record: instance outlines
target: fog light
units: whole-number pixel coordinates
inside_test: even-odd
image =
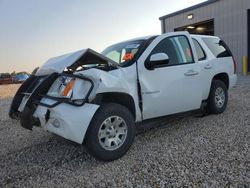
[[[54,119],[51,124],[56,128],[59,128],[60,126],[60,121],[56,119]]]

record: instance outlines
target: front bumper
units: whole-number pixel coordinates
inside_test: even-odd
[[[17,92],[13,100],[9,111],[9,115],[11,118],[20,120],[21,126],[27,129],[32,130],[33,126],[41,126],[47,130],[68,139],[81,144],[82,143],[87,129],[96,111],[100,107],[97,105],[88,103],[88,98],[94,86],[92,80],[83,76],[75,75],[70,75],[64,74],[63,75],[85,80],[91,82],[91,87],[84,99],[83,98],[81,103],[77,103],[68,99],[51,97],[47,96],[46,93],[57,78],[62,75],[62,74],[54,73],[45,77],[32,76],[23,83]]]
[[[99,107],[98,105],[90,104],[86,103],[85,105],[78,107],[73,106],[68,104],[63,103],[53,108],[49,108],[42,106],[38,106],[36,110],[33,115],[34,118],[39,119],[40,125],[45,129],[50,132],[54,133],[65,138],[80,144],[82,144],[84,137],[92,118]],[[42,103],[52,104],[55,102],[50,99],[42,99]]]

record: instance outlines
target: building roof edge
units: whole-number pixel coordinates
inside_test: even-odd
[[[176,12],[174,12],[170,14],[160,17],[159,20],[161,20],[161,21],[166,19],[177,15],[180,14],[191,11],[198,8],[203,7],[210,4],[217,2],[219,0],[209,0],[207,1],[206,1],[202,3],[196,5],[183,9]]]

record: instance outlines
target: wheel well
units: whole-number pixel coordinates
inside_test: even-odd
[[[109,92],[107,93],[103,93],[97,94],[95,101],[95,103],[100,105],[104,103],[117,103],[124,106],[131,112],[134,117],[135,118],[136,118],[136,114],[135,105],[134,101],[131,95],[125,93],[113,92]]]
[[[214,80],[219,80],[223,82],[224,82],[225,86],[226,84],[227,89],[229,89],[229,78],[227,73],[221,73],[216,75],[215,75],[213,79]]]

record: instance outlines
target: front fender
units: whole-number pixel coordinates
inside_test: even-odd
[[[93,91],[90,97],[90,99],[94,99],[95,98],[97,94],[108,93],[123,93],[128,95],[132,97],[135,105],[136,119],[136,121],[141,121],[142,117],[141,115],[141,111],[139,105],[139,100],[137,80],[137,75],[135,65],[125,68],[120,68],[112,71],[106,72],[101,70],[95,69],[91,69],[84,71],[78,73],[81,74],[93,80],[95,84]]]

